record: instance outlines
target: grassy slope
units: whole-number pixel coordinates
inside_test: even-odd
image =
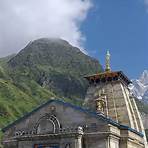
[[[38,106],[40,104],[48,100],[49,98],[57,96],[55,94],[48,90],[42,87],[34,81],[32,80],[25,79],[18,84],[22,87],[20,87],[13,82],[13,81],[4,70],[7,60],[9,60],[9,58],[2,58],[4,59],[0,59],[0,128],[1,128],[14,121],[18,118],[30,111],[34,108]],[[2,137],[2,132],[0,132],[0,140]],[[1,144],[0,147],[2,147]]]
[[[9,61],[9,66],[10,74],[13,79],[15,83],[19,85],[18,79],[24,79],[24,77],[28,77],[32,80],[36,81],[38,84],[47,89],[52,91],[56,94],[64,97],[73,99],[79,98],[83,98],[85,94],[87,86],[86,82],[83,78],[84,75],[93,74],[102,70],[102,69],[98,61],[84,54],[77,48],[72,46],[67,42],[62,40],[57,39],[55,40],[45,39],[41,39],[33,42],[27,45],[22,51]]]
[[[58,45],[51,43],[41,40],[36,42],[31,45],[30,44],[22,51],[18,55],[13,55],[0,59],[0,128],[1,128],[12,122],[21,116],[30,111],[37,106],[48,100],[53,97],[59,98],[63,98],[63,100],[79,105],[83,104],[82,103],[81,98],[84,97],[85,92],[87,85],[83,78],[84,74],[90,74],[90,72],[100,71],[101,67],[97,61],[85,55],[81,52],[77,48],[73,47],[66,42],[58,44]]]

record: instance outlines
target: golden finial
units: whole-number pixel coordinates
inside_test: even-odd
[[[105,70],[106,72],[111,71],[110,64],[110,56],[109,49],[106,54],[106,69]]]

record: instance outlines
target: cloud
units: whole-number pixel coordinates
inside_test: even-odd
[[[148,0],[144,0],[144,2],[148,7]]]
[[[85,38],[81,32],[80,27],[81,23],[85,20],[88,12],[92,5],[90,0],[0,0],[0,56],[2,56],[19,51],[22,48],[31,40],[43,37],[59,37],[65,39],[75,46],[82,47]]]
[[[144,0],[144,5],[146,6],[146,10],[148,13],[148,0]]]

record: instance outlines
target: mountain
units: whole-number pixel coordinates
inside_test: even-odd
[[[139,79],[133,80],[132,79],[133,85],[132,84],[131,89],[134,95],[139,99],[145,103],[147,103],[148,105],[148,70],[145,70],[142,74]]]
[[[36,41],[30,43],[14,57],[8,62],[8,66],[10,73],[11,74],[9,74],[14,81],[19,84],[18,80],[24,78],[24,77],[28,79],[28,78],[35,81],[37,83],[42,87],[43,87],[54,92],[54,93],[64,97],[80,99],[84,97],[87,85],[86,86],[86,82],[83,78],[85,75],[100,72],[102,69],[98,61],[88,56],[83,53],[77,48],[72,46],[66,41],[59,39],[41,39],[37,40],[34,40]]]
[[[13,121],[17,118],[30,111],[35,107],[54,97],[61,98],[65,100],[73,103],[80,104],[85,95],[88,83],[83,77],[90,74],[96,73],[102,71],[102,67],[97,60],[81,52],[78,48],[74,47],[64,40],[58,39],[52,39],[42,38],[29,43],[28,45],[17,54],[12,55],[5,58],[0,58],[0,128]]]

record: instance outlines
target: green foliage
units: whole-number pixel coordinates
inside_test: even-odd
[[[45,100],[43,101],[47,100],[48,97],[54,96],[53,94],[45,90],[43,92],[41,87],[40,89],[40,86],[36,86],[34,89],[34,92],[35,90],[37,94],[33,96],[26,92],[26,93],[24,92],[19,88],[9,81],[4,80],[0,79],[0,127],[2,127],[12,121],[13,121],[19,117],[23,114],[24,114],[29,111],[30,111],[41,102],[42,102],[41,99]],[[40,99],[38,98],[41,97]],[[33,94],[33,91],[32,92]]]
[[[0,148],[4,148],[3,147],[1,139],[3,138],[3,134],[0,128]]]
[[[84,54],[77,48],[72,46],[67,42],[63,40],[57,39],[40,39],[31,43],[24,48],[21,52],[11,59],[9,60],[8,65],[8,72],[11,77],[15,83],[20,89],[20,82],[25,80],[24,86],[28,80],[33,80],[41,86],[51,91],[56,95],[65,97],[70,98],[84,98],[87,86],[87,81],[82,78],[86,75],[93,74],[102,71],[102,67],[100,65],[98,61]],[[28,84],[25,86],[28,87]]]
[[[2,67],[0,67],[0,78],[4,78],[5,76],[5,75],[4,71]]]

